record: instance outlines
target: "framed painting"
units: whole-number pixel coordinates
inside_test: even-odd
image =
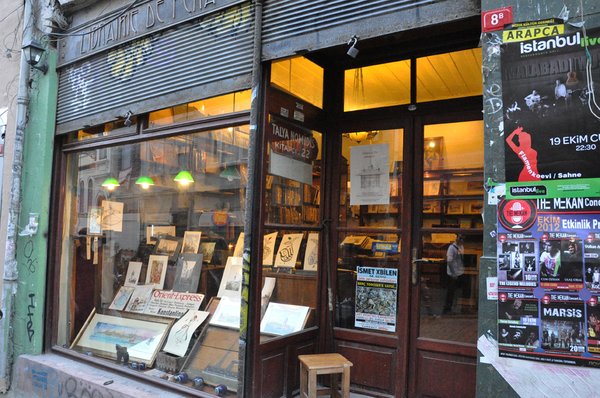
[[[159,235],[165,235],[176,236],[176,226],[159,226],[151,225],[146,227],[146,244],[155,244]]]
[[[285,304],[270,302],[261,323],[260,330],[262,333],[274,335],[285,335],[297,332],[304,328],[310,309],[309,307]]]
[[[164,255],[150,255],[149,257],[148,266],[146,276],[145,285],[152,285],[156,289],[162,289],[164,285],[168,262],[168,256]]]
[[[219,287],[217,295],[219,297],[235,297],[239,298],[241,296],[242,278],[242,269],[243,259],[240,257],[228,257],[227,261]]]
[[[185,231],[183,241],[181,252],[184,253],[189,253],[194,254],[198,253],[198,251],[200,244],[201,237],[202,231]]]
[[[153,290],[153,285],[141,285],[135,287],[124,310],[128,312],[144,313],[149,302],[150,302]]]
[[[128,267],[124,283],[124,286],[137,286],[141,272],[142,262],[130,261]]]
[[[181,239],[171,236],[161,236],[158,241],[156,245],[154,254],[159,255],[163,255],[167,256],[169,261],[176,261],[182,245]]]
[[[172,320],[157,318],[151,321],[106,315],[94,313],[71,347],[82,352],[90,352],[98,356],[110,359],[117,359],[116,346],[126,347],[130,361],[143,362],[148,368],[152,366],[171,326]]]
[[[289,267],[294,268],[296,264],[296,261],[302,240],[303,236],[302,232],[297,234],[286,234],[283,236],[278,249],[275,260],[275,267]]]
[[[203,255],[201,254],[193,254],[185,253],[180,255],[177,263],[175,279],[173,286],[173,290],[179,292],[190,292],[194,293],[197,292],[199,282],[201,274]]]
[[[122,286],[117,293],[114,298],[109,308],[109,309],[122,311],[125,307],[135,289],[133,286]]]
[[[263,266],[273,266],[273,261],[275,249],[276,239],[277,241],[278,232],[272,232],[274,233],[264,235],[263,242]]]
[[[212,260],[215,250],[216,246],[216,242],[202,242],[200,246],[200,250],[203,256],[203,261],[206,263],[210,264]]]
[[[90,207],[89,211],[88,220],[88,235],[102,235],[102,207]]]

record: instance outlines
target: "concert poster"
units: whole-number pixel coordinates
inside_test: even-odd
[[[507,198],[498,204],[497,262],[498,270],[498,339],[500,356],[505,357],[595,367],[600,366],[600,309],[597,303],[600,290],[600,196],[586,197],[585,190],[579,193],[581,197],[572,197],[574,193],[566,189],[561,196],[557,187],[576,185],[575,180],[548,181],[537,184],[507,184]]]
[[[573,178],[600,178],[600,169],[596,166],[600,151],[600,110],[592,94],[600,94],[595,82],[600,82],[600,39],[600,30],[587,30],[587,37],[583,31],[566,26],[571,31],[565,34],[501,44],[503,122],[506,175],[506,182],[557,180]],[[586,48],[590,55],[589,78],[587,73],[588,63]]]

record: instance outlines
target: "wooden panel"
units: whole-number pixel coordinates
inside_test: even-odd
[[[265,276],[276,277],[277,279],[271,299],[271,301],[286,304],[306,306],[313,308],[316,308],[317,298],[317,280],[315,276],[309,276],[290,274],[278,274],[266,273]]]
[[[285,363],[285,355],[283,351],[281,351],[261,358],[261,397],[281,397],[285,395],[284,389],[286,376],[284,372],[286,368]]]
[[[476,383],[475,379],[476,375],[476,358],[471,358],[426,351],[418,351],[417,366],[417,372],[418,376],[417,385],[417,396],[448,397],[465,397],[463,398],[475,397]]]
[[[288,386],[287,390],[290,395],[295,391],[299,389],[299,365],[298,356],[301,355],[314,354],[316,350],[315,341],[310,341],[305,344],[289,347],[289,358],[290,358],[288,366]]]
[[[394,394],[395,378],[401,376],[395,374],[396,351],[395,350],[382,347],[368,346],[355,343],[343,342],[337,342],[337,351],[353,363],[351,370],[351,383],[370,388],[383,391],[389,394]]]

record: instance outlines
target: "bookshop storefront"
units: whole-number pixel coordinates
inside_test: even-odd
[[[61,43],[57,137],[56,184],[48,302],[52,309],[48,342],[53,351],[192,396],[293,397],[299,384],[297,355],[338,351],[352,362],[352,390],[378,396],[474,396],[475,382],[479,263],[482,243],[483,153],[482,92],[478,8],[469,2],[459,5],[416,3],[409,8],[396,1],[380,16],[371,5],[363,5],[363,15],[350,13],[335,24],[333,5],[322,6],[323,25],[286,30],[302,17],[297,2],[265,2],[264,9],[249,2],[181,2],[148,1],[139,6],[116,8],[109,16],[91,22],[75,13],[72,34]],[[256,10],[262,10],[260,86],[251,89],[255,43]],[[384,29],[348,28],[366,15]],[[452,246],[462,261],[457,270],[449,266]],[[245,223],[249,197],[255,203],[251,226]],[[243,260],[245,234],[251,236],[251,255]],[[445,7],[452,8],[458,22],[446,23]],[[405,20],[407,28],[389,27],[389,20]],[[250,118],[257,114],[256,135]],[[321,43],[314,35],[328,36]]]

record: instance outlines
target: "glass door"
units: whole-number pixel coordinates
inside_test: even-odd
[[[424,124],[418,130],[423,131],[422,163],[415,166],[415,181],[418,181],[414,203],[422,205],[414,211],[418,214],[413,223],[414,238],[411,263],[412,287],[411,343],[414,368],[411,372],[410,387],[415,396],[475,396],[475,347],[477,336],[477,315],[479,276],[479,259],[482,255],[483,201],[483,122],[479,120],[446,123]],[[429,383],[434,376],[440,383]],[[439,379],[440,374],[453,376]]]

